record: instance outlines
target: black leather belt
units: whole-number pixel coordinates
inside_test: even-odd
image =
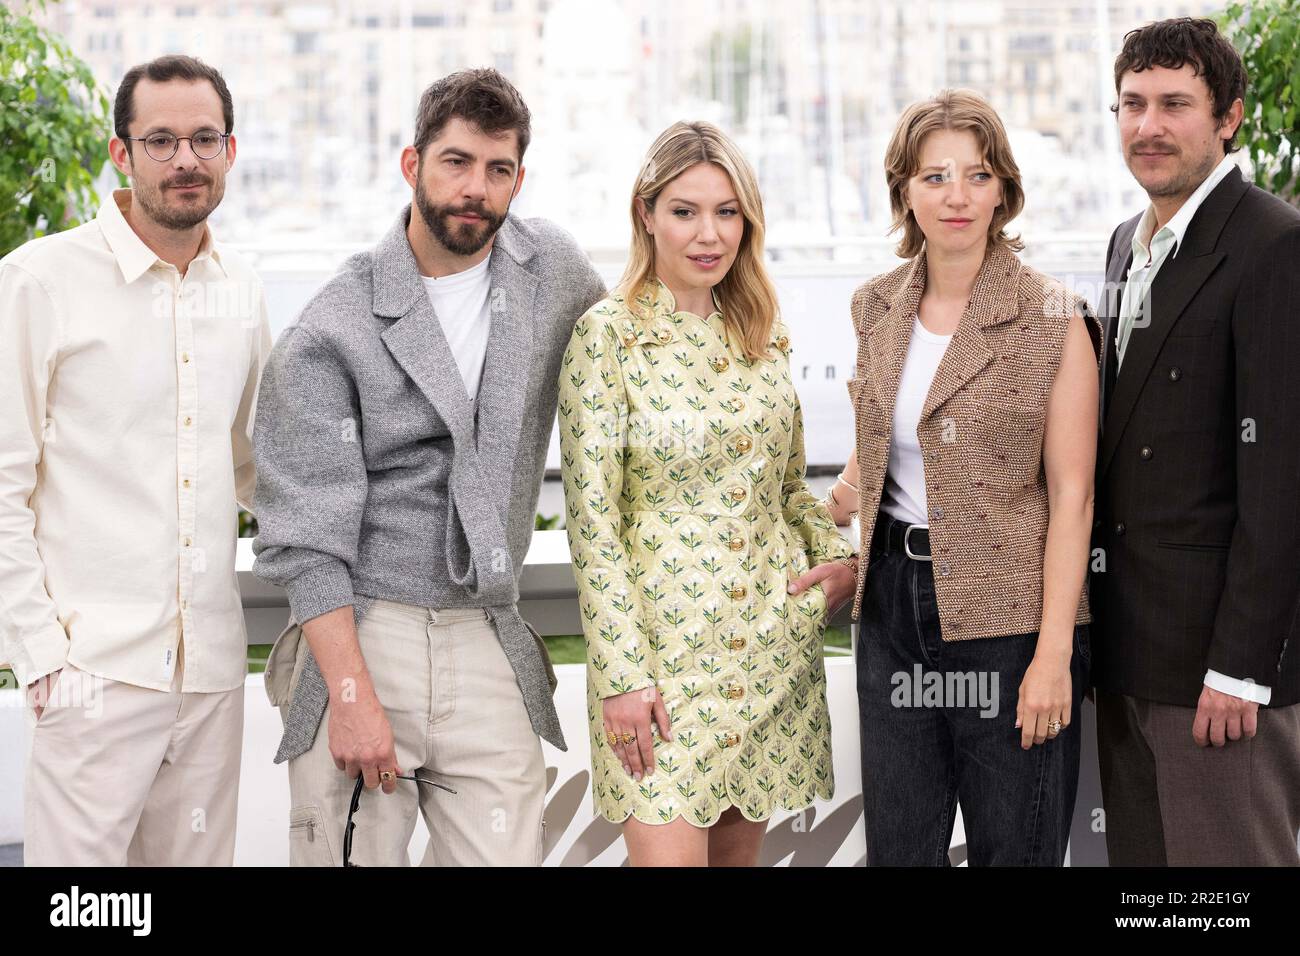
[[[872,552],[883,554],[902,552],[912,559],[928,561],[932,560],[927,525],[910,524],[896,519],[884,512],[880,512],[877,517],[872,540]]]

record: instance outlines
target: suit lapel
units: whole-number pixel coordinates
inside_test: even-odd
[[[1143,311],[1149,310],[1149,325],[1135,325],[1131,333],[1123,366],[1116,377],[1113,394],[1107,408],[1099,459],[1100,473],[1104,474],[1112,461],[1116,448],[1166,338],[1204,283],[1226,257],[1227,251],[1216,249],[1218,238],[1232,211],[1249,187],[1239,174],[1230,173],[1207,197],[1190,222],[1176,255],[1164,262],[1149,290]]]
[[[398,319],[380,334],[386,348],[446,423],[458,448],[471,439],[473,424],[470,405],[455,361],[424,287],[406,233],[409,207],[375,250],[373,308],[376,315]]]
[[[534,330],[537,319],[535,304],[539,282],[524,266],[532,251],[515,229],[512,219],[508,218],[496,238],[489,268],[491,279],[491,327],[477,404],[477,452],[490,486],[485,491],[487,499],[498,504],[504,523],[507,518],[521,427],[530,398],[528,391],[531,367],[535,357]]]
[[[448,575],[474,598],[496,604],[518,599],[512,561],[499,561],[499,555],[508,554],[505,517],[509,507],[509,476],[485,467],[480,457],[474,409],[441,326],[426,293],[405,232],[410,213],[409,206],[375,251],[373,309],[376,315],[398,319],[380,335],[389,352],[447,424],[454,446],[449,479],[449,509],[445,550]],[[486,440],[495,455],[518,439],[518,417],[513,418]],[[508,294],[493,298],[504,306],[492,310],[494,327],[497,315],[513,311]],[[497,369],[510,361],[513,350],[498,348]],[[527,381],[527,361],[521,363],[519,383],[508,387],[523,390]],[[491,401],[492,408],[482,410],[489,421],[501,408]],[[508,219],[497,237],[514,228]],[[492,379],[499,385],[501,373],[496,371]],[[492,356],[491,345],[485,364]],[[495,394],[495,384],[487,392]],[[498,495],[503,482],[506,490]]]
[[[1125,224],[1118,230],[1108,263],[1101,300],[1098,304],[1101,311],[1103,330],[1103,354],[1100,371],[1101,385],[1099,397],[1099,430],[1104,431],[1104,425],[1115,383],[1117,356],[1115,341],[1115,333],[1122,302],[1122,295],[1125,277],[1132,262],[1132,237],[1141,221],[1141,215]]]
[[[447,424],[460,453],[465,445],[472,445],[473,425],[472,407],[463,387],[463,380],[434,310],[426,295],[414,300],[410,311],[382,333],[381,338],[391,354]]]

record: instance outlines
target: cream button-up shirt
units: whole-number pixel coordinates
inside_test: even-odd
[[[246,636],[235,570],[237,503],[251,503],[254,486],[251,434],[260,373],[271,343],[262,283],[238,255],[214,245],[209,231],[185,275],[155,256],[126,221],[133,193],[123,188],[102,206],[94,222],[27,243],[0,262],[0,655],[24,685],[69,663],[89,673],[146,688],[169,689],[183,641],[183,692],[216,692],[237,688],[246,675]]]

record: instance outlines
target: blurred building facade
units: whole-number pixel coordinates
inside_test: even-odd
[[[217,221],[227,239],[303,250],[364,245],[379,236],[409,194],[396,165],[400,148],[411,141],[418,94],[434,78],[467,66],[494,65],[516,82],[535,115],[520,213],[546,215],[568,227],[588,248],[621,248],[627,243],[629,190],[644,151],[657,132],[677,118],[708,118],[734,134],[759,172],[776,256],[854,261],[883,242],[889,219],[881,162],[894,123],[902,107],[945,86],[969,86],[990,98],[1008,125],[1030,199],[1018,227],[1027,235],[1105,232],[1144,199],[1122,165],[1115,136],[1111,65],[1126,31],[1156,18],[1210,13],[1218,3],[1190,0],[721,0],[706,5],[693,0],[342,0],[182,3],[141,0],[64,0],[41,13],[111,90],[128,67],[168,51],[196,54],[222,70],[235,98],[238,157]]]

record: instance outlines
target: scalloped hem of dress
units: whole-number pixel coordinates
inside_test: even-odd
[[[818,800],[833,800],[834,788],[815,789],[813,799],[793,805],[778,801],[766,816],[758,817],[750,817],[743,808],[733,802],[729,795],[718,802],[718,815],[706,823],[698,823],[684,815],[684,808],[680,809],[667,820],[657,816],[652,820],[645,820],[631,808],[625,815],[617,819],[611,816],[601,807],[596,808],[599,816],[612,823],[620,826],[633,816],[640,822],[649,825],[662,825],[673,822],[680,817],[686,818],[688,823],[698,829],[708,829],[717,823],[724,811],[733,806],[739,809],[743,818],[751,822],[761,822],[769,820],[777,809],[793,812],[808,809]]]

